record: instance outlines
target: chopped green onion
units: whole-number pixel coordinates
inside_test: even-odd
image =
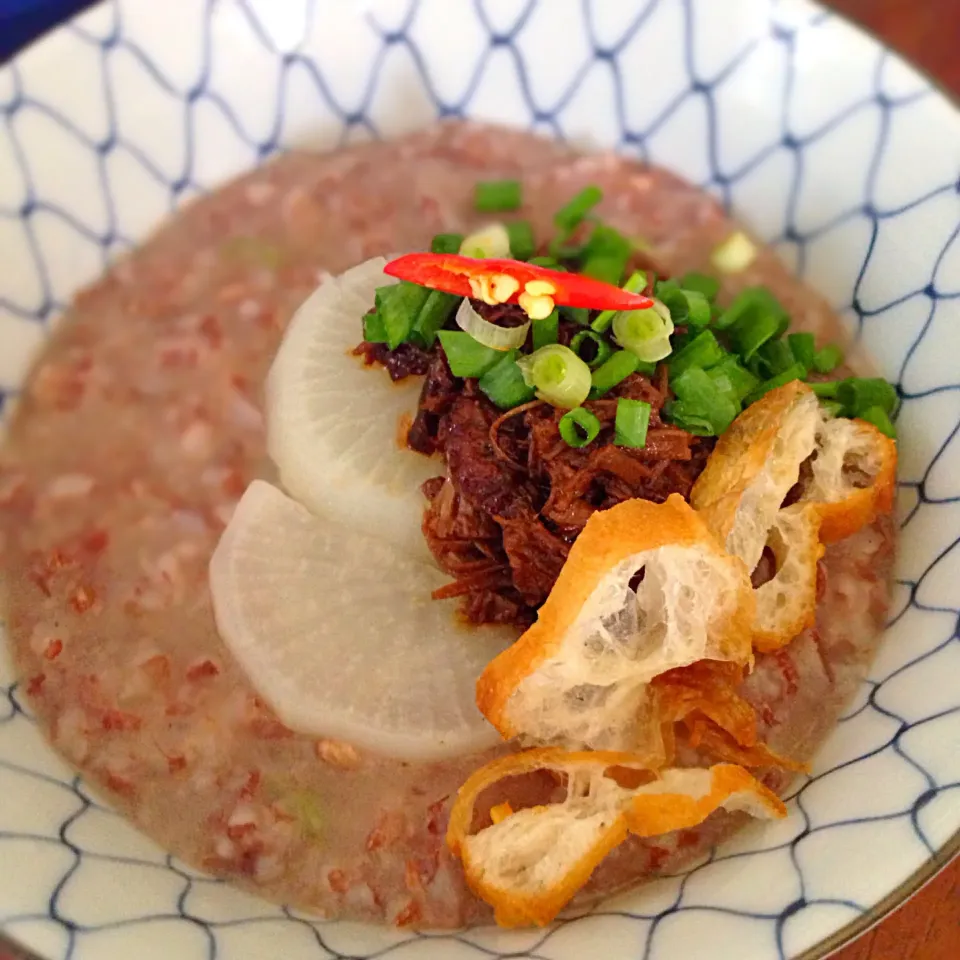
[[[825,374],[831,372],[843,362],[843,352],[837,345],[831,344],[824,347],[815,354],[813,361],[813,367],[817,372]]]
[[[844,409],[843,404],[833,400],[822,400],[820,404],[821,408],[829,415],[833,417],[839,417],[843,415]]]
[[[696,291],[681,289],[680,294],[686,302],[687,312],[686,322],[691,326],[704,327],[708,325],[713,317],[709,301],[703,294]]]
[[[690,367],[671,380],[671,387],[681,403],[680,412],[686,419],[709,423],[713,435],[719,436],[728,428],[740,411],[739,405],[733,398],[732,392],[723,391],[706,371],[698,367]]]
[[[726,353],[710,329],[699,333],[678,351],[673,353],[669,361],[671,377],[675,378],[692,368],[705,368],[713,366],[724,359]]]
[[[689,272],[681,278],[680,287],[685,290],[697,292],[704,296],[708,301],[713,301],[719,291],[720,283],[717,279],[701,273]]]
[[[629,239],[613,227],[600,223],[595,226],[583,250],[584,257],[605,255],[628,259],[633,251],[633,245]]]
[[[790,368],[793,364],[797,362],[790,347],[786,341],[780,340],[769,340],[760,347],[757,353],[768,376],[775,376]]]
[[[802,380],[806,372],[801,364],[795,362],[791,367],[777,375],[765,381],[745,398],[744,405],[752,404],[769,392],[785,385],[795,380]]]
[[[633,293],[639,293],[647,287],[647,274],[643,271],[635,271],[622,286],[623,290]],[[597,333],[607,332],[617,312],[616,310],[605,310],[598,314],[590,326]]]
[[[534,395],[534,390],[526,384],[523,373],[517,362],[518,352],[514,350],[500,355],[501,359],[480,377],[478,384],[481,391],[500,409],[507,410],[531,400]]]
[[[411,334],[411,338],[419,342],[426,348],[432,347],[436,339],[437,332],[444,327],[456,309],[461,299],[455,295],[436,290],[431,290],[424,305],[414,323]]]
[[[425,304],[430,292],[427,288],[405,281],[377,288],[375,294],[375,305],[383,323],[388,345],[391,350],[395,349],[408,338],[417,317]]]
[[[689,324],[695,326],[705,326],[711,322],[712,313],[709,301],[703,294],[693,290],[682,289],[676,280],[666,280],[658,282],[655,286],[655,294],[669,309],[675,324]]]
[[[595,398],[603,396],[629,376],[644,366],[636,355],[626,350],[621,350],[616,352],[592,373],[592,383],[591,396]]]
[[[550,269],[558,270],[563,272],[567,272],[565,268],[554,258],[551,256],[538,256],[530,259],[529,262],[532,265],[544,267]]]
[[[571,233],[583,220],[589,211],[603,199],[603,191],[594,184],[586,187],[557,211],[554,217],[554,224],[558,229]]]
[[[510,254],[514,259],[525,261],[535,254],[536,246],[532,226],[528,221],[518,221],[507,224],[506,228],[508,233]]]
[[[582,326],[586,326],[589,321],[589,309],[582,307],[574,307],[565,305],[561,305],[559,308],[561,314],[570,321]]]
[[[814,368],[816,352],[814,334],[802,332],[800,333],[790,333],[786,339],[794,358],[804,366],[809,371]]]
[[[837,398],[839,386],[841,381],[828,381],[824,382],[813,382],[808,384],[816,396],[822,399],[828,399],[832,400]]]
[[[634,448],[641,448],[645,447],[651,411],[651,406],[648,402],[623,398],[619,398],[617,405],[615,423],[615,445]]]
[[[642,310],[618,312],[613,321],[613,334],[619,344],[634,353],[643,361],[654,362],[661,360],[670,354],[671,348],[669,338],[675,328],[669,312],[662,303],[656,302],[654,307]]]
[[[738,230],[729,236],[715,248],[711,256],[711,261],[714,267],[723,273],[738,273],[750,266],[756,258],[758,251],[756,246],[746,234]]]
[[[482,181],[475,184],[474,201],[475,210],[483,212],[495,212],[516,210],[522,203],[522,189],[519,180],[501,180],[499,181]]]
[[[575,335],[570,344],[571,349],[586,362],[591,369],[595,369],[604,363],[613,354],[613,349],[607,340],[590,330],[583,330]]]
[[[527,384],[535,388],[537,397],[556,406],[571,409],[578,406],[586,399],[592,383],[590,370],[586,363],[569,348],[560,344],[552,344],[543,347],[530,355],[521,357],[518,362]]]
[[[463,240],[459,251],[461,255],[478,259],[510,257],[511,252],[509,232],[503,224],[494,223],[470,234]]]
[[[717,435],[712,419],[699,408],[681,401],[675,401],[669,404],[665,412],[672,423],[676,426],[696,436],[713,436]]]
[[[437,333],[452,373],[459,378],[480,377],[500,361],[504,357],[504,353],[481,344],[469,334],[462,331],[442,330]]]
[[[584,249],[584,245],[572,244],[568,243],[570,238],[569,234],[564,233],[558,237],[553,238],[548,245],[549,255],[556,260],[574,260],[581,256]]]
[[[430,252],[443,254],[458,253],[464,239],[463,235],[456,233],[442,233],[434,236],[431,242]]]
[[[716,329],[725,330],[730,329],[742,321],[764,314],[775,314],[785,330],[788,319],[783,308],[770,291],[764,287],[750,287],[741,291],[726,310],[722,311],[716,320]]]
[[[589,411],[582,407],[578,407],[570,410],[562,416],[559,422],[559,431],[563,440],[572,448],[582,448],[594,441],[599,434],[601,427],[599,419]]]
[[[897,435],[896,429],[887,412],[882,406],[872,406],[863,411],[859,414],[859,418],[870,423],[891,439],[896,439]]]
[[[469,299],[464,298],[459,301],[459,307],[456,314],[456,321],[459,327],[483,345],[502,352],[512,349],[522,347],[526,340],[530,324],[529,320],[519,326],[513,327],[501,326],[486,319],[475,309]]]
[[[604,224],[597,224],[582,251],[582,261],[581,272],[596,279],[616,285],[621,282],[622,276],[633,250],[631,242],[617,230]]]
[[[543,319],[532,321],[532,340],[534,352],[544,346],[558,342],[559,332],[559,312],[555,309],[549,316]]]
[[[740,364],[735,356],[728,354],[721,362],[709,368],[707,372],[717,385],[721,392],[732,394],[738,404],[742,402],[744,398],[759,386],[761,380]]]
[[[747,317],[738,322],[731,332],[731,340],[735,350],[746,362],[754,357],[761,346],[779,335],[781,329],[779,317],[769,314]]]
[[[595,254],[584,258],[581,268],[581,273],[596,280],[616,286],[620,284],[629,256],[622,257],[612,254]]]
[[[363,337],[366,342],[373,343],[387,343],[388,339],[385,327],[382,319],[378,311],[374,310],[363,317]]]
[[[875,406],[880,407],[886,414],[892,414],[897,404],[898,398],[896,390],[889,382],[881,378],[849,378],[840,382],[836,398],[845,405],[851,416],[860,417],[863,412]]]

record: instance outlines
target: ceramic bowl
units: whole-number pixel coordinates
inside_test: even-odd
[[[311,960],[338,956],[463,960],[485,957],[755,960],[823,956],[910,894],[960,847],[960,363],[960,114],[920,76],[852,26],[804,0],[355,0],[177,0],[118,0],[97,6],[0,69],[0,401],[8,415],[28,365],[72,295],[182,204],[292,144],[328,148],[370,137],[391,137],[453,114],[503,122],[662,163],[718,194],[834,305],[902,394],[899,514],[903,530],[891,622],[876,663],[806,781],[796,787],[785,822],[753,826],[682,876],[658,881],[545,930],[421,935],[308,918],[241,894],[167,856],[97,800],[40,738],[8,665],[0,667],[0,927],[7,936],[50,959]]]

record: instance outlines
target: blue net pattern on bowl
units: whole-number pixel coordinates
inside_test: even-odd
[[[959,754],[960,692],[917,699],[925,678],[958,673],[960,552],[960,455],[960,365],[942,360],[945,323],[958,321],[960,153],[947,158],[947,175],[896,201],[878,183],[904,120],[938,98],[874,46],[869,87],[802,131],[793,121],[794,63],[799,51],[842,28],[834,18],[807,4],[770,2],[765,27],[723,64],[701,67],[697,34],[708,17],[698,0],[625,4],[622,22],[600,28],[600,1],[564,4],[575,39],[564,79],[545,97],[527,43],[547,3],[463,3],[459,11],[476,34],[478,53],[464,68],[455,93],[437,84],[418,31],[428,0],[389,5],[393,17],[379,17],[375,6],[362,17],[369,40],[369,79],[356,96],[344,96],[305,40],[279,38],[254,0],[196,3],[201,40],[196,68],[189,80],[170,75],[143,34],[128,25],[128,3],[107,3],[62,31],[57,41],[81,50],[103,78],[101,128],[82,123],[36,88],[27,69],[16,61],[0,72],[0,148],[23,190],[13,203],[0,202],[0,228],[19,231],[36,277],[34,297],[11,297],[0,283],[0,339],[8,322],[45,327],[69,299],[53,274],[44,224],[55,223],[106,263],[135,240],[113,198],[113,158],[124,155],[171,209],[211,185],[193,149],[200,121],[214,112],[254,163],[287,146],[287,82],[305,83],[340,142],[383,134],[380,75],[401,54],[425,116],[489,116],[483,80],[492,62],[513,74],[522,120],[535,130],[576,137],[578,98],[587,83],[601,82],[615,103],[613,136],[620,150],[656,160],[672,150],[665,142],[686,111],[697,109],[705,118],[702,169],[684,170],[735,207],[773,162],[790,167],[774,227],[760,228],[803,273],[816,267],[823,239],[861,244],[865,255],[840,305],[900,389],[902,433],[926,437],[921,450],[905,457],[899,491],[904,542],[911,544],[898,581],[887,650],[842,721],[836,744],[825,749],[814,775],[796,790],[789,821],[739,837],[681,877],[662,881],[645,893],[623,896],[541,932],[429,934],[366,933],[359,951],[350,931],[233,893],[140,840],[52,759],[12,755],[3,734],[32,723],[16,685],[0,688],[0,769],[6,781],[57,795],[64,815],[55,830],[34,833],[0,823],[0,865],[14,845],[30,842],[53,851],[42,867],[50,892],[31,910],[0,909],[3,928],[54,957],[87,957],[129,931],[170,940],[170,957],[246,957],[251,943],[281,942],[288,957],[527,957],[551,960],[588,955],[594,937],[615,936],[620,952],[608,956],[657,959],[696,950],[698,923],[729,940],[734,955],[793,957],[845,924],[867,916],[879,898],[941,848],[956,828],[960,769],[933,745],[946,742]],[[217,84],[213,19],[227,5],[270,67],[277,92],[275,108],[257,132]],[[732,120],[723,106],[724,89],[756,55],[782,62],[781,129],[733,163],[724,144]],[[823,144],[853,122],[871,124],[865,173],[862,199],[814,223],[802,212],[804,186]],[[111,63],[131,63],[180,120],[185,149],[177,162],[158,159],[128,129],[111,82]],[[22,138],[23,125],[40,118],[83,153],[102,204],[91,219],[50,192]],[[677,58],[685,78],[642,123],[632,114],[625,76],[636,47],[657,17],[677,17]],[[96,881],[105,868],[150,881],[155,908],[95,923],[73,904],[72,887]],[[924,274],[901,288],[887,291],[876,275],[885,265],[885,238],[914,215],[928,218],[934,249],[924,252]],[[855,858],[863,846],[889,844],[901,859],[877,889],[832,879],[817,868],[818,850],[842,848]],[[837,781],[879,777],[881,798],[869,810],[836,808]],[[118,820],[110,829],[126,832],[122,854],[91,840],[85,825],[91,820]],[[776,864],[776,887],[760,899],[743,880],[758,861]],[[323,5],[303,0],[304,37]],[[17,393],[16,379],[0,377],[0,407]]]

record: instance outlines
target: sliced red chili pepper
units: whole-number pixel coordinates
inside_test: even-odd
[[[555,291],[549,296],[559,305],[602,310],[639,310],[653,307],[653,301],[649,298],[582,275],[553,270],[510,259],[478,259],[452,254],[415,253],[402,256],[388,263],[384,269],[385,274],[419,285],[464,297],[476,296],[469,280],[489,280],[498,276],[509,276],[518,282],[520,288],[504,302],[516,303],[528,283],[538,280],[550,284]]]

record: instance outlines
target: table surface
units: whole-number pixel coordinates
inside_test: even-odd
[[[960,0],[821,0],[828,5],[859,22],[918,65],[951,94],[960,100],[960,58],[957,54],[957,41],[960,36]],[[834,960],[958,960],[960,956],[960,862],[959,858],[917,895],[878,926],[836,954]],[[0,960],[15,960],[5,957],[0,946]]]

